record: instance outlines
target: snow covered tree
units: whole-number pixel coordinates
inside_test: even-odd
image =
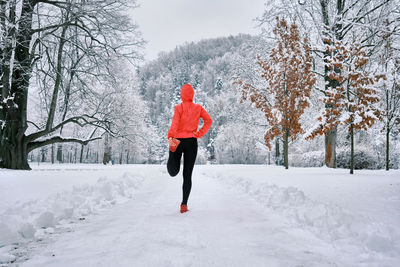
[[[282,15],[297,19],[302,30],[308,33],[310,41],[315,57],[316,71],[322,79],[319,91],[323,94],[328,90],[339,85],[336,79],[331,79],[329,75],[330,71],[325,59],[331,52],[324,49],[336,40],[348,42],[356,32],[361,38],[362,45],[367,45],[371,47],[370,53],[376,54],[380,45],[379,38],[379,34],[384,27],[384,22],[386,18],[390,17],[390,23],[396,23],[398,20],[398,15],[389,16],[400,11],[400,6],[397,1],[379,0],[309,0],[305,1],[279,0],[268,0],[265,6],[265,10],[261,18],[259,19],[262,25],[270,27],[275,17]],[[336,167],[336,158],[337,128],[335,127],[325,133],[325,165],[332,168]],[[328,105],[323,108],[335,108]],[[263,32],[268,34],[268,30]],[[337,68],[336,72],[341,72]]]
[[[353,174],[354,170],[354,130],[367,129],[371,127],[376,121],[380,119],[382,112],[378,105],[380,98],[376,89],[375,90],[376,83],[384,77],[383,75],[376,75],[372,74],[366,70],[366,66],[369,60],[367,56],[367,49],[358,42],[353,42],[347,46],[343,45],[341,41],[338,40],[326,47],[330,54],[326,59],[329,72],[329,78],[336,81],[337,85],[327,88],[324,95],[321,99],[326,107],[318,118],[319,124],[309,132],[308,138],[314,138],[315,136],[325,134],[340,125],[347,125],[350,135],[350,173]]]
[[[276,41],[276,47],[272,49],[268,61],[263,61],[259,56],[258,63],[263,72],[262,76],[266,81],[267,84],[266,89],[260,89],[239,80],[238,83],[242,88],[242,100],[249,100],[256,105],[254,106],[263,111],[270,128],[266,132],[264,137],[266,146],[271,150],[271,141],[281,135],[284,143],[284,165],[287,170],[288,166],[288,151],[289,137],[293,142],[298,135],[304,132],[300,123],[300,118],[304,112],[305,108],[309,106],[309,98],[311,90],[316,80],[315,76],[312,72],[312,59],[307,37],[301,40],[298,27],[295,22],[290,25],[283,19],[277,18],[274,30]]]
[[[111,57],[123,57],[138,58],[137,48],[143,43],[136,26],[131,23],[129,17],[124,13],[130,4],[128,0],[95,0],[91,1],[73,0],[58,1],[38,0],[12,0],[8,1],[0,1],[0,70],[1,82],[0,101],[1,105],[0,118],[1,122],[0,135],[0,167],[16,169],[29,169],[27,158],[29,152],[40,147],[56,143],[74,142],[84,144],[99,138],[99,136],[87,139],[71,137],[67,138],[55,133],[69,124],[86,128],[98,128],[108,132],[109,123],[102,114],[101,99],[96,98],[96,87],[92,87],[97,82],[109,78],[107,71]],[[45,102],[48,101],[48,108],[39,124],[28,119],[28,98],[31,94],[34,86],[44,81],[48,81],[45,85]],[[68,117],[58,116],[61,97],[61,91],[65,89],[72,74],[73,90],[78,93],[81,105]],[[79,53],[78,58],[73,58],[72,47]],[[43,80],[38,73],[48,78]],[[82,105],[88,101],[89,105]],[[92,104],[95,108],[88,108]]]
[[[400,124],[400,55],[396,54],[396,49],[393,45],[394,40],[396,40],[394,34],[396,30],[396,26],[390,25],[389,21],[386,21],[386,31],[382,32],[381,36],[383,44],[381,51],[379,54],[379,62],[381,66],[382,72],[386,74],[386,78],[383,84],[383,92],[382,97],[384,109],[383,115],[385,136],[385,167],[388,171],[390,167],[390,135]]]

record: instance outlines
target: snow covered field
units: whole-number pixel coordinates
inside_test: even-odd
[[[148,165],[112,166],[88,165],[33,165],[33,171],[0,170],[0,265],[41,266],[400,266],[400,171],[357,171],[352,177],[347,170],[322,168],[292,168],[286,171],[282,167],[254,165],[197,165],[194,170],[192,192],[188,204],[190,212],[181,215],[178,210],[181,198],[181,174],[172,178],[167,174],[165,166]]]

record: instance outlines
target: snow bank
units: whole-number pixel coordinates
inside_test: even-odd
[[[214,177],[237,187],[242,191],[253,198],[259,203],[274,213],[278,213],[288,219],[290,224],[295,227],[301,227],[309,230],[320,238],[341,245],[355,245],[363,248],[367,251],[371,251],[379,253],[392,253],[400,254],[400,247],[397,241],[400,237],[399,233],[393,228],[385,224],[378,223],[371,219],[358,214],[354,214],[337,205],[323,203],[315,201],[306,196],[303,191],[291,186],[287,187],[283,187],[259,182],[241,177],[227,176],[223,174],[216,174]]]
[[[98,213],[105,208],[109,207],[117,203],[122,203],[133,197],[134,192],[141,184],[144,179],[142,176],[134,176],[129,173],[124,173],[120,178],[111,178],[103,177],[99,178],[95,184],[74,186],[72,190],[60,192],[52,195],[44,199],[31,200],[20,204],[15,204],[8,208],[0,217],[0,264],[14,261],[15,257],[8,252],[13,245],[20,245],[28,242],[32,240],[41,240],[48,234],[52,234],[57,227],[63,224],[72,222],[82,220],[88,215]]]

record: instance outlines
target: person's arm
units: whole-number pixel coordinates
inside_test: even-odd
[[[211,126],[212,122],[212,120],[210,116],[204,108],[202,107],[201,109],[200,118],[202,118],[204,123],[201,129],[195,133],[196,138],[202,138],[208,131]]]
[[[174,107],[174,114],[172,120],[172,122],[170,128],[168,132],[167,138],[174,138],[176,134],[176,132],[178,128],[181,116],[181,115],[177,109],[178,105]]]

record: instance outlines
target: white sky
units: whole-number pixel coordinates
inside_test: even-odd
[[[264,8],[264,0],[137,0],[140,7],[131,12],[134,20],[139,26],[144,38],[148,42],[145,49],[145,56],[146,60],[151,60],[156,58],[158,53],[162,51],[169,51],[186,42],[197,41],[206,38],[234,35],[241,33],[250,33],[254,34],[260,31],[256,26],[254,19],[262,15]]]

